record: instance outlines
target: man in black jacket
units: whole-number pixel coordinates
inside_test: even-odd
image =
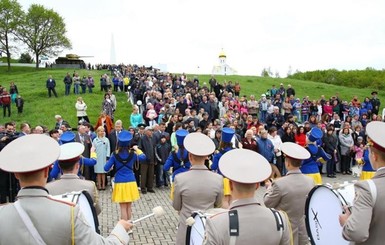
[[[141,139],[139,143],[139,147],[143,152],[146,156],[146,160],[141,162],[141,190],[142,194],[146,194],[148,192],[146,191],[153,193],[155,192],[153,188],[154,177],[155,157],[155,144],[153,136],[153,129],[149,126],[145,128],[145,134]]]

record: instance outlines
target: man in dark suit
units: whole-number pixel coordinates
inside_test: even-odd
[[[143,152],[146,156],[146,160],[141,162],[141,167],[140,171],[141,177],[141,192],[146,195],[147,191],[153,193],[155,192],[153,188],[154,177],[155,157],[155,147],[156,145],[154,141],[153,134],[153,129],[149,126],[145,128],[145,135],[141,138],[138,146]]]
[[[123,129],[122,121],[121,120],[117,120],[115,123],[115,127],[114,128],[110,133],[108,136],[108,138],[110,142],[110,151],[111,153],[115,151],[117,149],[118,137],[119,134]]]
[[[79,125],[77,134],[75,136],[75,142],[78,142],[84,145],[84,150],[82,154],[82,156],[86,158],[90,158],[90,153],[92,145],[92,141],[90,137],[86,132],[86,126],[82,125]],[[93,177],[94,173],[93,166],[87,166],[83,164],[82,167],[82,174],[87,180],[91,180],[95,179]]]

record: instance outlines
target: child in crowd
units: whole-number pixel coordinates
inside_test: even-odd
[[[16,106],[18,110],[18,114],[21,114],[23,112],[24,100],[21,96],[22,95],[18,95],[15,101]]]

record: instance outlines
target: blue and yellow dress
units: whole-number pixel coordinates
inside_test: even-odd
[[[164,171],[169,171],[171,167],[173,167],[172,180],[170,194],[170,199],[173,200],[174,185],[173,183],[176,175],[187,171],[191,168],[191,164],[189,161],[188,154],[188,150],[179,148],[177,152],[173,151],[174,152],[171,152],[164,165],[163,168]]]
[[[302,161],[302,163],[300,169],[302,173],[312,178],[313,179],[315,184],[320,185],[322,184],[322,178],[320,173],[319,172],[319,164],[321,164],[321,162],[326,162],[331,159],[331,156],[324,151],[322,147],[315,145],[311,144],[306,147],[306,148],[309,152],[311,156],[307,159]]]
[[[222,174],[219,169],[219,161],[223,154],[233,149],[232,147],[226,147],[213,155],[213,162],[211,166],[211,170],[215,171],[220,174],[222,175]],[[228,178],[224,177],[223,178],[224,194],[225,196],[230,195],[231,195],[230,183]]]
[[[369,154],[369,150],[365,148],[363,156],[364,164],[362,168],[362,171],[360,176],[360,180],[365,180],[370,179],[375,175],[376,171],[377,170],[374,170],[370,162]]]
[[[133,169],[136,162],[146,160],[146,157],[140,149],[136,150],[136,152],[132,150],[129,151],[126,149],[121,152],[112,154],[109,160],[104,167],[104,169],[107,173],[114,165],[116,169],[115,178],[115,183],[112,195],[112,202],[123,203],[132,202],[139,199],[139,193]]]

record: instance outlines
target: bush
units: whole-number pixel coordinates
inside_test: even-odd
[[[33,60],[29,53],[22,53],[20,56],[19,60],[17,61],[20,63],[33,63]]]

